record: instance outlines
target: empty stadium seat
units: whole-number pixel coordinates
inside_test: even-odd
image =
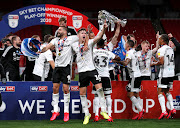
[[[134,34],[139,45],[143,40],[148,40],[151,44],[155,44],[156,40],[156,36],[155,38],[156,33],[157,32],[155,32],[150,19],[129,19],[127,20],[127,24],[123,29],[121,26],[120,37],[121,35]],[[107,32],[106,34],[108,38],[108,39],[112,37],[114,35],[114,31],[113,33],[111,32]],[[88,20],[93,24],[98,28],[98,25],[97,20]]]
[[[167,34],[169,33],[173,33],[172,34],[176,39],[180,41],[180,36],[179,32],[180,28],[180,20],[178,19],[162,19],[160,20],[162,25],[164,29]]]

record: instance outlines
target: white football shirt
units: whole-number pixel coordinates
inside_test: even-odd
[[[80,46],[81,48],[83,44],[81,44],[78,42],[73,43],[73,48],[77,56],[76,58],[77,68],[78,66],[78,70],[79,74],[81,72],[91,71],[96,69],[95,68],[93,61],[93,55],[92,57],[93,51],[93,43],[94,39],[90,39],[88,42],[88,46],[89,50],[82,52]]]
[[[101,77],[109,77],[109,63],[110,59],[114,59],[115,58],[115,54],[107,50],[103,49],[94,49],[93,51],[93,55],[95,66],[96,69]]]
[[[160,65],[160,70],[159,75],[160,79],[162,77],[173,77],[174,75],[174,67],[175,69],[174,62],[174,52],[172,48],[167,45],[164,45],[160,48],[159,48],[157,52],[159,58],[160,57],[164,57],[164,64],[162,65]]]
[[[127,51],[126,55],[126,59],[130,59],[131,60],[127,66],[129,72],[130,78],[136,77],[134,78],[139,77],[141,76],[141,72],[140,72],[138,60],[137,53],[135,50],[136,49],[132,49],[128,51]]]
[[[109,42],[106,47],[105,45],[104,48],[105,49],[109,51],[112,51],[114,47],[115,46],[111,43],[113,42]],[[115,64],[114,63],[110,63],[108,66],[109,70],[113,70],[115,66]],[[95,44],[93,48],[96,49],[97,49],[97,44]]]
[[[151,65],[150,67],[152,55],[152,50],[149,50],[144,56],[143,58],[142,51],[138,51],[137,54],[138,59],[141,73],[142,76],[151,76]]]
[[[73,52],[72,49],[72,44],[77,41],[78,41],[79,38],[75,35],[71,36],[68,36],[66,39],[62,40],[58,39],[60,38],[54,38],[50,43],[54,45],[55,45],[56,54],[55,63],[55,67],[65,67],[69,64],[71,64]],[[60,49],[62,48],[62,50],[58,50]]]
[[[34,74],[41,77],[46,78],[48,77],[48,74],[50,69],[50,65],[48,61],[53,61],[53,56],[51,51],[49,50],[48,50],[45,52],[40,54],[38,58],[36,58],[35,63],[35,65],[33,70],[33,74]]]

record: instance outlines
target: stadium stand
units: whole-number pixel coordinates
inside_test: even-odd
[[[120,35],[121,37],[121,35],[134,34],[139,45],[143,40],[148,40],[151,44],[155,44],[156,38],[155,40],[155,35],[156,33],[153,27],[150,19],[128,19],[127,25],[123,28],[121,26],[121,30]],[[93,24],[98,28],[98,24],[97,20],[88,20]],[[115,34],[110,32],[109,32],[105,33],[107,34],[108,39],[112,37]],[[119,38],[120,39],[120,36]]]
[[[180,1],[178,0],[172,0],[168,1],[170,2],[171,7],[175,10],[179,11],[180,10],[179,5],[180,5]]]
[[[180,30],[180,26],[179,22],[180,24],[180,19],[162,19],[160,20],[163,27],[166,33],[172,33],[174,37],[178,40],[180,40],[180,34],[177,32]]]
[[[36,25],[38,26],[34,26],[23,29],[13,34],[18,35],[20,35],[21,39],[33,37],[31,36],[36,35],[40,35],[38,36],[42,37],[42,30],[40,25]]]
[[[118,1],[105,1],[101,2],[103,1],[92,0],[88,2],[87,4],[83,4],[83,7],[82,4],[78,4],[81,3],[86,3],[84,0],[79,0],[78,2],[76,1],[66,1],[66,7],[68,7],[75,10],[79,11],[79,10],[83,11],[81,10],[88,11],[86,10],[91,11],[97,11],[97,7],[98,9],[102,9],[112,11],[117,10],[121,11],[119,10],[127,11],[131,9],[130,2],[129,2],[130,0],[121,1],[120,4],[113,4]],[[105,2],[105,4],[102,3]],[[112,7],[114,8],[109,8]]]

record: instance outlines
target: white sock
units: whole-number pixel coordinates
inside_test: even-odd
[[[80,95],[81,100],[81,104],[84,112],[85,112],[85,116],[88,116],[89,115],[88,104],[86,95]]]
[[[95,112],[95,116],[98,115],[99,117],[99,98],[97,94],[95,94],[94,101],[94,106]]]
[[[137,99],[141,107],[143,108],[143,104],[141,103],[141,99],[138,95]]]
[[[142,108],[139,102],[135,96],[132,96],[130,99],[135,106],[140,113],[142,110]]]
[[[106,103],[104,93],[102,88],[98,89],[97,88],[97,93],[99,98],[101,110],[103,112],[107,111],[106,110]]]
[[[165,97],[161,94],[159,94],[158,97],[158,98],[161,108],[163,114],[166,110],[165,103]]]
[[[166,95],[168,102],[169,100],[170,106],[170,110],[173,110],[174,109],[173,102],[173,98],[171,94],[172,93],[167,93]]]
[[[111,95],[106,95],[108,96],[104,96],[106,97],[106,101],[108,114],[111,118],[112,105]]]
[[[60,112],[60,110],[58,106],[59,100],[59,93],[55,94],[53,94],[52,97],[52,105],[54,109],[54,112]]]
[[[70,97],[70,93],[65,94],[64,92],[64,113],[69,113],[69,107]]]

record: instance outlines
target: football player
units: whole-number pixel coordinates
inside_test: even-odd
[[[164,34],[160,35],[158,42],[161,47],[162,48],[159,48],[157,52],[158,62],[155,62],[154,65],[160,65],[160,70],[158,78],[159,76],[159,78],[157,82],[158,86],[158,98],[161,108],[162,112],[158,119],[163,119],[165,117],[169,118],[169,117],[174,115],[176,112],[173,105],[173,98],[169,90],[173,85],[174,71],[174,52],[172,48],[168,46],[169,40],[168,36],[167,34]],[[169,101],[170,107],[170,109],[169,116],[166,110],[165,102],[165,98],[163,94],[164,93],[166,95],[167,99]]]
[[[134,46],[135,44],[133,40],[127,40],[127,42],[125,44],[125,50],[127,50],[126,55],[125,61],[120,61],[120,65],[121,64],[125,66],[127,66],[129,73],[130,77],[129,84],[128,83],[127,88],[128,96],[137,109],[139,113],[137,118],[138,120],[142,118],[145,112],[145,111],[140,104],[140,101],[136,98],[139,96],[141,81],[141,73],[139,67],[138,59],[136,49],[135,51]]]

